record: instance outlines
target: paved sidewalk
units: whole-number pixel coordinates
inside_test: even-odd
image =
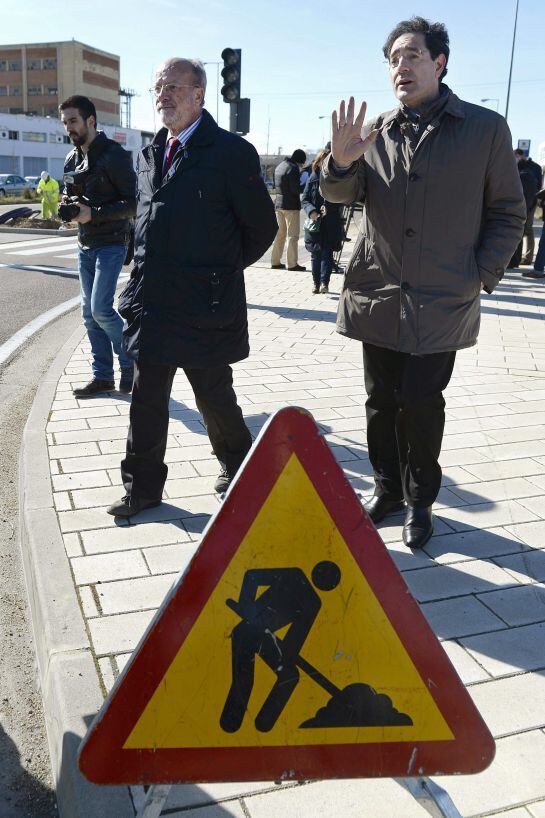
[[[442,456],[444,480],[436,510],[435,535],[423,552],[412,553],[401,544],[401,516],[378,528],[405,579],[497,739],[497,757],[490,769],[476,776],[439,778],[463,816],[500,815],[510,818],[545,818],[545,325],[545,285],[512,272],[492,296],[483,296],[483,325],[478,346],[460,353],[447,395],[447,423]],[[26,513],[25,550],[48,724],[60,777],[59,792],[64,818],[96,815],[89,804],[101,801],[94,787],[85,787],[73,777],[74,749],[88,722],[128,658],[172,582],[193,554],[204,526],[219,504],[212,487],[218,469],[185,376],[180,372],[174,381],[167,458],[169,472],[164,505],[141,514],[131,523],[116,523],[104,508],[122,495],[119,464],[125,445],[129,399],[120,395],[77,402],[71,388],[88,380],[90,350],[81,330],[67,345],[39,395],[25,437],[23,484]],[[366,496],[373,492],[365,441],[361,346],[334,333],[334,319],[342,276],[332,276],[331,295],[311,295],[311,274],[292,274],[256,265],[247,274],[252,356],[235,367],[235,388],[251,431],[255,435],[271,412],[291,402],[310,409],[353,485]],[[347,781],[278,785],[260,783],[173,787],[166,809],[170,818],[301,818],[313,814],[314,818],[415,818],[428,814],[395,781]],[[130,816],[143,798],[142,788],[106,790],[102,816]],[[46,431],[49,462],[42,460]]]

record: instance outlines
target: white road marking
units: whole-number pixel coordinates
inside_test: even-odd
[[[27,256],[43,254],[48,252],[48,247],[39,247],[35,248],[22,250],[11,250],[5,255],[10,255]],[[74,249],[75,246],[73,242],[70,242],[50,248],[50,252],[55,254],[59,251],[71,249]]]
[[[0,244],[0,253],[4,250],[9,249],[42,245],[48,245],[54,247],[60,243],[65,243],[71,240],[77,244],[77,236],[69,237],[58,237],[38,238]]]
[[[0,365],[4,364],[28,338],[41,329],[48,323],[77,306],[80,302],[80,296],[60,304],[31,321],[17,332],[0,347]]]

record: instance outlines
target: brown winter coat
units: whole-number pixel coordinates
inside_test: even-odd
[[[406,353],[425,354],[462,349],[476,343],[480,320],[480,293],[482,286],[491,292],[503,276],[504,270],[522,236],[525,219],[524,199],[512,149],[510,132],[504,118],[489,110],[460,100],[445,86],[441,87],[449,98],[427,125],[413,154],[410,149],[401,108],[383,114],[364,128],[377,127],[381,130],[372,148],[343,176],[335,172],[330,156],[322,167],[321,192],[330,202],[366,201],[361,230],[348,267],[338,309],[337,332],[352,338]]]

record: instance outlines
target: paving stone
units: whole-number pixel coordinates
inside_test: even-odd
[[[537,622],[545,621],[545,584],[533,584],[509,589],[496,591],[479,595],[479,600],[505,621],[508,625],[515,626]]]
[[[75,431],[59,432],[55,433],[55,444],[70,444],[93,441],[98,443],[103,442],[106,438],[111,440],[118,439],[124,441],[126,440],[126,430],[122,427],[114,427],[103,429],[91,429],[87,428],[79,431]]]
[[[485,815],[489,812],[513,807],[535,799],[543,798],[545,794],[545,777],[543,773],[543,760],[545,756],[545,734],[539,730],[499,739],[496,744],[496,756],[491,766],[483,772],[475,775],[461,776],[447,776],[438,778],[437,783],[447,790],[462,815],[469,816]]]
[[[469,685],[478,682],[488,680],[491,678],[490,674],[469,654],[467,650],[455,641],[444,640],[441,644],[464,684]]]
[[[526,673],[502,679],[494,680],[481,684],[472,685],[469,689],[471,695],[492,734],[496,737],[544,727],[545,723],[545,676],[541,673]]]
[[[526,551],[520,554],[500,557],[496,558],[496,562],[519,580],[545,582],[545,550],[535,549]]]
[[[375,818],[392,818],[397,815],[406,818],[423,818],[423,809],[404,788],[391,779],[352,779],[348,781],[315,782],[292,788],[282,788],[262,795],[246,796],[244,802],[252,818],[277,818],[282,815],[291,818],[330,818],[337,816],[344,818],[361,818],[366,815]]]
[[[505,501],[492,503],[480,503],[462,507],[448,508],[441,510],[441,518],[457,531],[495,527],[536,520],[537,516],[518,501]]]
[[[462,597],[423,604],[421,609],[432,628],[441,638],[446,639],[497,630],[505,628],[505,623],[491,612],[487,607],[472,596],[468,595]]]
[[[52,480],[54,491],[59,491],[107,486],[111,485],[108,474],[105,470],[97,470],[99,471],[84,472],[62,475],[56,475],[52,476]]]
[[[172,521],[158,523],[148,523],[108,529],[108,530],[85,531],[81,533],[83,543],[86,554],[91,554],[134,549],[141,547],[145,548],[170,543],[187,543],[191,538],[180,522]]]
[[[79,589],[79,594],[83,613],[86,618],[91,618],[101,615],[97,607],[91,588],[88,586],[84,586]]]
[[[462,561],[453,565],[437,566],[406,572],[404,578],[413,594],[419,602],[425,602],[492,590],[516,584],[516,580],[507,572],[490,562],[477,560]]]
[[[55,508],[58,512],[71,510],[72,506],[68,492],[55,492],[53,495],[53,499]]]
[[[508,531],[527,545],[536,548],[545,548],[545,520],[539,520],[539,521],[510,526],[506,529]]]
[[[532,458],[521,458],[512,460],[498,461],[491,463],[470,464],[466,468],[468,472],[480,480],[484,481],[497,479],[501,480],[516,477],[529,477],[533,475],[545,474],[545,465]]]
[[[112,455],[100,455],[88,457],[76,457],[60,460],[61,469],[64,474],[88,471],[93,471],[112,468],[116,467],[119,468],[120,460],[119,455],[114,454]]]
[[[118,652],[133,651],[154,615],[156,611],[142,611],[102,617],[95,619],[89,620],[88,625],[94,649],[98,657]]]
[[[208,476],[177,479],[168,479],[165,485],[165,492],[167,497],[174,497],[178,498],[212,494],[214,481]],[[216,459],[214,475],[219,473],[219,467]]]
[[[115,682],[115,678],[110,657],[105,657],[98,660],[100,670],[103,682],[108,694],[110,692]]]
[[[545,668],[545,623],[538,623],[502,631],[475,636],[461,638],[460,642],[492,676],[499,677],[522,671],[527,671]]]
[[[176,578],[177,574],[160,575],[110,582],[102,582],[96,589],[102,610],[104,615],[114,614],[132,611],[142,610],[159,607]]]
[[[74,533],[64,534],[63,539],[66,551],[68,558],[83,555],[83,552],[78,533],[76,532],[72,532]]]
[[[488,529],[453,532],[440,536],[434,536],[425,547],[425,551],[439,564],[448,564],[478,558],[489,558],[525,550],[525,545],[514,536],[512,528],[497,527]]]
[[[451,487],[451,491],[457,495],[467,504],[479,503],[483,500],[500,501],[532,497],[541,494],[540,488],[524,478],[514,477],[510,478],[476,482]]]
[[[545,502],[541,488],[540,490],[539,496],[533,497],[526,497],[520,499],[520,504],[534,513],[539,517],[543,518],[545,511]]]
[[[217,805],[187,810],[183,810],[179,812],[170,813],[168,818],[247,818],[247,815],[238,801],[227,801]]]
[[[525,807],[520,807],[512,810],[490,813],[487,814],[487,818],[529,818],[530,814]]]
[[[80,557],[76,557],[71,560],[76,585],[83,585],[148,575],[147,567],[140,551],[130,551]]]
[[[74,490],[71,492],[73,504],[76,509],[83,509],[108,506],[119,499],[119,488],[116,486],[109,485],[104,487],[91,488]]]
[[[186,568],[197,547],[197,543],[194,542],[189,545],[171,545],[159,546],[152,548],[145,548],[142,552],[153,575],[169,573],[175,572],[180,573]]]
[[[545,800],[543,800],[535,803],[529,804],[527,808],[530,815],[534,818],[545,818]]]

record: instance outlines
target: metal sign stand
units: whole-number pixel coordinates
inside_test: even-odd
[[[417,778],[398,778],[394,779],[412,795],[433,818],[462,818],[461,814],[457,809],[447,792],[426,776]],[[151,785],[147,790],[145,800],[136,818],[159,818],[165,803],[170,793],[171,785]]]
[[[445,790],[430,779],[426,777],[419,777],[417,778],[398,778],[394,779],[410,793],[423,807],[433,818],[463,818],[448,794]]]
[[[169,795],[171,789],[171,785],[151,785],[145,794],[145,799],[141,808],[138,812],[136,818],[158,818],[161,814],[164,805]]]

